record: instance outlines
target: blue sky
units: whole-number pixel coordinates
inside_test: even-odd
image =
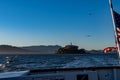
[[[64,46],[68,44],[71,42],[76,45],[77,45],[81,48],[90,49],[102,49],[105,47],[109,46],[113,46],[115,45],[114,40],[114,35],[112,22],[111,15],[109,7],[109,1],[107,0],[0,0],[0,45],[5,44],[17,46],[41,45],[59,45]],[[120,0],[113,0],[113,5],[115,10],[120,13]],[[91,35],[91,37],[87,37],[87,35]],[[89,13],[93,15],[88,15]]]

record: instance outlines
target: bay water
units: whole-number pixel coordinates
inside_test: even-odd
[[[105,66],[113,66],[120,65],[119,62],[118,57],[116,53],[106,54],[101,53],[97,54],[33,54],[35,53],[29,54],[18,54],[12,53],[14,54],[0,54],[0,72],[18,71],[28,70],[39,69],[49,69],[53,68],[51,69],[58,68],[73,68],[88,67]]]

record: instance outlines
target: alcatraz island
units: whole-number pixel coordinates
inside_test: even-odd
[[[64,46],[66,47],[59,48],[56,52],[56,54],[78,54],[81,53],[79,54],[86,53],[86,50],[84,49],[78,49],[79,47],[75,45],[72,45],[72,43],[69,45]]]

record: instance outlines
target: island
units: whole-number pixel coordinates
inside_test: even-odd
[[[59,48],[56,52],[56,54],[81,54],[86,53],[86,50],[84,49],[78,49],[79,47],[75,45],[72,45],[72,42],[71,45],[66,45],[65,47]]]

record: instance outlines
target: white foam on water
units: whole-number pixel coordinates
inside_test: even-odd
[[[76,58],[76,60],[73,60],[73,61],[66,64],[61,68],[70,68],[73,67],[71,68],[75,67],[77,68],[78,67],[87,67],[94,66],[96,65],[92,64],[89,58]]]

